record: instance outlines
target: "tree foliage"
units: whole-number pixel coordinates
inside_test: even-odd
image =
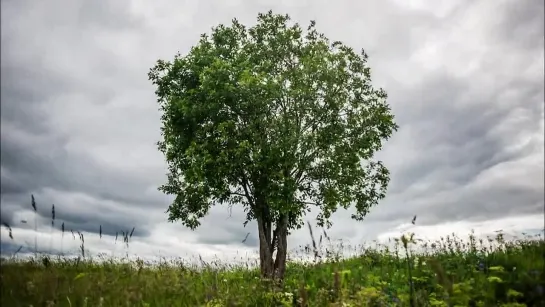
[[[289,16],[269,13],[259,14],[256,26],[247,28],[235,19],[230,26],[218,25],[210,35],[203,34],[198,43],[184,56],[178,53],[171,62],[159,60],[149,73],[149,78],[157,87],[156,93],[162,114],[162,140],[157,144],[169,165],[168,181],[159,190],[176,197],[168,210],[170,221],[180,220],[185,226],[195,229],[214,204],[242,205],[246,213],[246,222],[257,219],[261,238],[274,246],[274,238],[266,235],[273,229],[267,225],[276,224],[275,232],[297,228],[303,224],[303,215],[313,207],[319,208],[318,225],[330,226],[330,216],[339,208],[355,207],[354,219],[361,220],[373,205],[384,197],[389,179],[389,172],[381,162],[372,160],[374,154],[397,128],[386,100],[386,91],[372,87],[366,52],[357,53],[351,48],[337,41],[331,43],[323,34],[317,32],[313,20],[305,32],[298,24],[290,24]]]

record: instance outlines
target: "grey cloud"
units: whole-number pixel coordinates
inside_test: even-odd
[[[523,214],[543,214],[543,177],[537,177],[533,187],[520,188],[508,178],[495,180],[488,188],[471,186],[478,175],[503,163],[513,162],[532,154],[538,154],[542,145],[534,143],[515,150],[507,149],[525,135],[541,133],[540,122],[543,118],[543,75],[538,79],[530,79],[521,73],[536,63],[531,60],[542,53],[542,44],[528,44],[528,42],[543,41],[543,27],[539,27],[539,31],[517,32],[518,39],[511,39],[492,26],[491,37],[481,44],[493,43],[487,58],[482,63],[482,77],[475,76],[462,79],[438,70],[428,75],[417,88],[394,88],[394,110],[401,126],[400,135],[411,140],[406,142],[410,147],[409,153],[400,152],[396,158],[403,160],[405,155],[408,163],[393,163],[392,178],[388,199],[371,215],[374,220],[387,221],[397,216],[417,213],[422,216],[419,221],[424,224],[433,224],[462,220],[476,221]],[[498,13],[495,25],[501,25],[500,29],[529,28],[543,22],[543,15],[535,13],[536,8],[524,9],[518,8],[517,17],[510,15],[510,7],[503,7]],[[510,57],[511,63],[519,63],[519,73],[503,71],[502,56]],[[542,159],[532,177],[544,168]],[[524,12],[534,16],[521,17]],[[466,7],[460,11],[466,12],[470,9]],[[456,21],[464,15],[457,14]],[[395,136],[391,148],[395,148]],[[482,23],[485,28],[491,24]],[[528,8],[533,4],[526,2]],[[507,50],[503,56],[501,50]],[[511,121],[518,117],[518,122]]]
[[[3,102],[1,106],[1,115],[2,123],[9,123],[15,125],[18,129],[27,130],[34,134],[45,134],[50,132],[45,122],[45,117],[37,109],[40,103],[44,98],[54,94],[52,89],[64,86],[65,82],[56,78],[45,78],[45,76],[40,76],[40,73],[26,67],[15,67],[4,58],[2,61],[0,98]],[[2,49],[8,43],[2,37]]]
[[[48,3],[34,3],[30,6],[25,3],[16,3],[19,1],[5,1],[2,13],[7,24],[11,24],[14,20],[12,16],[26,14],[32,16],[33,13],[41,11],[44,20],[51,28],[46,30],[52,30],[58,27],[64,27],[66,23],[75,23],[74,26],[81,30],[81,29],[98,27],[102,29],[106,28],[120,30],[130,30],[140,28],[143,24],[143,19],[131,13],[131,1],[103,1],[99,2],[77,1],[69,1],[56,0]],[[71,14],[62,14],[63,11]]]
[[[545,5],[543,1],[522,0],[520,1],[511,1],[506,3],[506,8],[501,11],[502,22],[497,24],[497,27],[493,28],[493,33],[503,42],[510,42],[511,44],[519,46],[527,50],[536,50],[543,49],[544,41],[544,35],[545,23],[544,21]]]
[[[136,195],[130,191],[138,190],[142,191],[149,187],[149,183],[146,178],[137,178],[108,169],[98,164],[87,156],[77,156],[67,153],[64,148],[71,137],[55,132],[55,123],[48,122],[46,116],[41,108],[50,99],[56,95],[55,90],[73,89],[65,83],[55,78],[41,78],[32,74],[23,67],[19,70],[2,64],[2,87],[1,91],[2,107],[1,117],[2,121],[2,138],[1,157],[3,170],[2,177],[2,193],[11,193],[16,191],[27,195],[41,187],[49,187],[61,190],[90,191],[100,197],[129,202],[147,206],[151,204],[162,203],[163,198],[159,196],[147,197],[140,194]]]
[[[27,193],[46,187],[69,191],[89,192],[100,197],[125,202],[129,202],[142,206],[159,203],[161,199],[136,195],[130,191],[138,190],[142,191],[149,187],[143,178],[131,178],[105,169],[91,160],[84,156],[75,157],[74,155],[69,155],[62,149],[64,140],[56,138],[43,138],[32,144],[23,144],[17,140],[15,132],[5,128],[2,131],[2,146],[1,151],[3,167],[7,173],[7,183],[14,189]]]
[[[122,30],[133,30],[142,28],[144,20],[141,18],[130,13],[131,1],[102,1],[98,2],[94,1],[82,1],[77,4],[79,4],[79,12],[77,20],[81,25],[96,26],[103,28]]]
[[[492,135],[492,131],[496,126],[504,124],[506,119],[512,114],[512,109],[491,108],[488,98],[484,97],[486,103],[482,103],[483,97],[470,98],[476,103],[460,106],[455,92],[463,93],[468,91],[468,87],[458,86],[456,81],[447,77],[435,76],[435,80],[427,84],[432,94],[435,88],[448,87],[456,90],[448,92],[440,91],[441,96],[434,95],[417,100],[407,101],[408,105],[416,105],[421,104],[426,107],[415,108],[412,115],[413,121],[407,124],[413,147],[419,149],[419,157],[412,163],[395,170],[392,178],[391,193],[399,193],[406,189],[412,184],[434,172],[444,171],[444,179],[450,181],[454,184],[464,184],[483,170],[518,157],[521,153],[515,153],[504,152],[506,135]],[[531,109],[528,113],[535,117],[527,121],[528,130],[537,131],[540,114]],[[538,105],[534,102],[530,104],[526,103],[530,97],[518,96],[520,106],[524,108],[534,108]],[[500,89],[498,95],[504,92]]]

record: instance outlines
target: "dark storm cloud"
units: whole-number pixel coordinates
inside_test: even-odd
[[[134,236],[145,236],[150,233],[144,229],[150,227],[148,217],[139,209],[165,206],[166,202],[159,197],[131,194],[136,189],[142,191],[148,188],[145,181],[128,177],[100,166],[85,156],[68,155],[62,148],[66,140],[48,136],[42,131],[28,139],[35,142],[21,142],[22,138],[30,135],[7,125],[15,119],[11,117],[7,120],[2,119],[2,144],[0,151],[2,166],[1,190],[3,199],[1,209],[2,219],[12,224],[19,223],[12,218],[15,211],[30,210],[30,194],[36,194],[38,206],[38,214],[47,219],[51,216],[50,210],[51,204],[56,203],[57,219],[65,222],[67,228],[83,231],[98,232],[101,224],[105,233],[110,234],[137,226]],[[64,203],[53,195],[44,199],[37,197],[44,188],[54,189],[57,193],[70,192],[86,193],[94,197],[91,201],[75,203]],[[106,200],[116,202],[125,206],[107,208],[107,212],[96,212],[101,207],[100,203]],[[129,216],[126,212],[131,207],[135,209]],[[2,101],[9,103],[9,98]],[[32,127],[32,120],[28,123]]]
[[[39,192],[42,188],[51,188],[61,192],[69,191],[87,193],[99,199],[107,199],[141,207],[165,206],[164,198],[157,192],[151,196],[133,193],[134,190],[143,191],[150,187],[146,179],[126,175],[100,165],[85,155],[76,155],[63,150],[71,137],[54,132],[54,123],[48,122],[42,108],[48,99],[55,96],[60,91],[73,91],[78,89],[68,80],[52,73],[47,77],[38,70],[36,74],[23,67],[18,68],[10,66],[9,58],[2,56],[2,87],[1,91],[2,107],[1,114],[2,128],[1,132],[2,142],[0,155],[2,163],[2,173],[1,188],[3,197],[12,196],[20,206],[2,206],[2,215],[11,215],[10,210],[17,210],[26,207],[30,194]],[[87,222],[79,226],[83,230],[94,229],[92,225],[110,222],[97,220],[86,220]],[[144,226],[144,216],[133,216],[134,222]],[[118,218],[114,217],[112,212],[111,219],[122,219],[127,215],[121,212]],[[104,94],[99,94],[97,100],[104,98]],[[70,215],[73,219],[77,215]]]
[[[148,187],[142,178],[131,178],[104,168],[86,156],[76,156],[69,154],[63,149],[66,139],[59,137],[33,137],[34,142],[21,142],[20,137],[28,136],[28,134],[18,133],[10,127],[2,127],[2,138],[1,157],[7,180],[2,180],[3,190],[5,182],[13,190],[20,191],[27,194],[40,188],[47,187],[63,191],[71,191],[88,192],[99,197],[124,202],[129,202],[136,205],[145,206],[156,204],[160,199],[143,195],[136,195],[129,192],[136,189],[142,191]]]
[[[63,150],[67,143],[72,137],[58,133],[44,109],[61,94],[84,92],[98,104],[102,104],[111,100],[116,90],[114,86],[97,91],[89,84],[82,83],[80,79],[64,75],[44,65],[43,56],[38,50],[35,58],[25,58],[13,47],[22,42],[28,45],[34,33],[15,28],[21,24],[16,16],[29,13],[29,8],[22,3],[7,3],[2,9],[3,19],[2,44],[1,112],[2,130],[1,158],[2,162],[2,195],[17,194],[19,203],[42,188],[51,188],[61,191],[72,191],[88,193],[97,197],[142,206],[164,206],[163,198],[159,196],[136,195],[132,191],[149,189],[149,183],[144,179],[122,174],[98,164],[85,155],[76,156]],[[121,30],[128,29],[137,30],[142,22],[130,14],[121,2],[79,2],[64,3],[57,1],[59,5],[64,4],[66,10],[74,9],[78,16],[75,20],[79,25],[92,30],[110,29]],[[66,30],[66,20],[75,17],[66,15],[56,19],[54,12],[44,7],[44,20],[51,28],[60,27]],[[99,49],[88,60],[99,58],[106,59],[101,63],[105,73],[113,72],[116,61]],[[36,30],[45,30],[38,23]],[[77,34],[79,30],[75,29],[71,33]],[[78,73],[76,65],[74,73]]]
[[[525,152],[505,152],[505,134],[493,134],[494,128],[505,124],[506,120],[512,115],[513,108],[491,108],[489,103],[513,88],[499,89],[492,97],[466,96],[470,89],[464,86],[462,82],[448,76],[434,75],[433,80],[427,83],[429,89],[442,88],[451,89],[447,91],[438,91],[436,95],[432,90],[430,95],[424,95],[419,99],[415,97],[413,101],[405,101],[409,105],[414,106],[423,105],[421,108],[408,109],[403,116],[412,118],[405,125],[411,132],[411,144],[420,150],[415,162],[396,168],[390,192],[394,194],[401,193],[413,184],[418,182],[417,178],[424,180],[429,174],[441,171],[451,184],[460,185],[465,184],[482,171],[504,162],[520,157]],[[512,103],[528,110],[528,115],[532,117],[527,120],[525,129],[536,132],[539,128],[539,104],[534,95],[535,91],[541,91],[536,82],[534,91],[523,92]],[[459,104],[465,92],[466,100],[472,100],[473,104]],[[400,126],[404,124],[402,119]]]
[[[56,88],[65,87],[66,83],[62,79],[51,76],[47,77],[38,69],[26,67],[15,67],[9,61],[9,57],[2,52],[2,57],[0,97],[2,102],[0,115],[1,119],[4,124],[9,123],[19,129],[28,131],[33,134],[45,134],[50,132],[46,124],[46,118],[37,109],[40,103],[44,98],[54,94]],[[2,37],[2,48],[8,43]]]

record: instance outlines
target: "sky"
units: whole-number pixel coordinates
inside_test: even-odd
[[[245,216],[240,208],[215,207],[194,232],[168,220],[165,212],[171,200],[156,189],[166,181],[166,164],[155,143],[160,140],[160,114],[153,87],[146,74],[158,59],[171,60],[178,51],[184,55],[203,33],[209,33],[214,25],[229,24],[234,17],[248,26],[255,24],[258,12],[286,13],[304,28],[314,19],[318,30],[329,38],[368,52],[374,86],[385,88],[399,129],[376,156],[392,171],[387,196],[361,223],[350,219],[351,211],[340,210],[333,216],[333,227],[327,230],[329,238],[354,246],[375,240],[384,242],[409,230],[421,238],[434,239],[454,232],[464,238],[472,229],[481,238],[500,230],[512,234],[541,230],[544,224],[544,2],[535,0],[459,1],[434,0],[308,1],[241,1],[110,0],[96,1],[72,0],[33,1],[27,0],[1,0],[1,219],[12,227],[12,240],[4,227],[1,233],[2,253],[10,254],[22,246],[22,251],[34,250],[36,239],[39,251],[78,252],[79,243],[68,230],[83,232],[88,255],[138,255],[142,257],[219,257],[242,260],[254,257],[258,247],[256,223],[243,226]],[[287,241],[292,250],[311,241],[307,227],[293,232]],[[117,232],[134,229],[129,248],[114,239]],[[55,226],[51,226],[51,204],[55,204]],[[31,195],[35,196],[38,215],[32,212]],[[304,218],[314,225],[316,211]],[[63,221],[67,232],[63,235],[59,229]],[[410,222],[417,215],[416,225]]]

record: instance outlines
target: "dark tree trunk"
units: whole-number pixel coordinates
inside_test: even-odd
[[[286,267],[287,249],[287,238],[288,228],[287,230],[288,223],[287,216],[283,215],[285,216],[281,216],[276,229],[275,232],[277,235],[276,239],[277,247],[277,252],[275,261],[274,266],[275,278],[281,281],[284,277]]]
[[[257,218],[258,224],[260,252],[260,268],[262,277],[277,280],[282,280],[284,277],[286,265],[287,253],[287,243],[288,223],[287,216],[281,216],[279,220],[275,225],[275,229],[271,237],[272,223],[267,221],[262,217]],[[276,256],[274,253],[276,249]]]
[[[257,217],[258,224],[259,240],[260,262],[261,276],[267,278],[272,278],[274,270],[273,261],[273,250],[271,244],[270,245],[271,239],[271,226],[270,228],[271,223],[267,223],[262,217]]]

